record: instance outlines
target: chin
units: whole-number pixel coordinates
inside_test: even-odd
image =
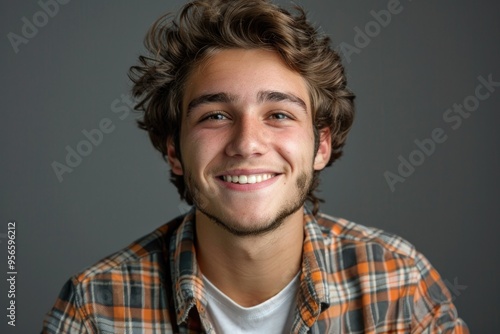
[[[236,236],[253,236],[265,234],[273,231],[277,229],[285,223],[286,219],[298,211],[303,205],[298,205],[279,208],[272,208],[268,205],[261,210],[247,206],[239,210],[227,210],[227,207],[219,210],[210,210],[210,208],[197,208],[213,222],[232,234]]]

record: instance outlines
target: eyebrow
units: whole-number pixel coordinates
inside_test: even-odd
[[[257,99],[259,103],[270,102],[289,102],[293,103],[297,105],[307,113],[307,107],[305,101],[293,94],[276,91],[260,91],[258,94],[258,99]]]
[[[267,102],[290,102],[299,106],[307,115],[307,106],[305,102],[294,94],[276,91],[259,91],[257,95],[257,102],[261,104]],[[196,98],[189,102],[187,109],[187,116],[191,113],[193,109],[203,104],[216,103],[233,103],[239,101],[237,96],[221,92],[221,93],[204,94]]]
[[[211,103],[232,103],[236,101],[237,101],[237,97],[226,93],[216,93],[212,94],[208,94],[202,95],[194,99],[188,104],[187,111],[187,115],[195,108],[199,106],[199,105]]]

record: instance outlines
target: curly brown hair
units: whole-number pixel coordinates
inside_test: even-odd
[[[289,67],[300,74],[306,81],[309,87],[315,136],[315,151],[318,147],[319,130],[330,128],[332,143],[332,153],[327,167],[342,155],[342,149],[354,118],[354,95],[347,87],[347,81],[339,55],[330,47],[330,38],[320,32],[307,21],[305,11],[296,5],[294,14],[266,0],[198,0],[186,4],[176,17],[166,13],[155,22],[146,35],[144,44],[150,54],[139,57],[139,65],[130,67],[129,75],[134,84],[132,92],[139,101],[135,109],[143,113],[143,118],[137,122],[140,128],[147,131],[154,147],[160,151],[166,161],[168,139],[173,139],[180,160],[179,135],[181,126],[183,87],[186,79],[193,69],[215,51],[233,48],[253,49],[257,48],[271,50],[277,52]],[[175,175],[171,170],[171,180],[177,188],[181,198],[192,206],[193,200],[186,187],[183,176]],[[320,199],[313,194],[319,184],[319,171],[314,171],[313,180],[306,199],[313,204],[313,214],[318,213]]]

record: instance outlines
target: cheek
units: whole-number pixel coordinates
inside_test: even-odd
[[[312,133],[310,134],[305,131],[293,131],[276,139],[277,146],[282,156],[288,161],[295,164],[299,163],[307,166],[312,164],[314,157],[314,137]]]
[[[215,135],[205,136],[201,134],[194,134],[183,138],[183,142],[185,143],[182,148],[183,157],[183,161],[187,168],[192,170],[195,175],[198,172],[194,169],[204,168],[220,150],[221,141]]]

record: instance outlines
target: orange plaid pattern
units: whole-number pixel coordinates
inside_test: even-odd
[[[315,218],[305,209],[304,218],[305,233],[302,270],[292,333],[469,333],[466,324],[458,317],[450,294],[437,272],[423,256],[404,240],[376,229],[320,214]],[[207,301],[201,276],[196,260],[194,242],[194,210],[186,215],[175,219],[121,251],[103,260],[70,279],[63,288],[53,308],[47,315],[44,322],[43,333],[215,333],[205,309]]]

